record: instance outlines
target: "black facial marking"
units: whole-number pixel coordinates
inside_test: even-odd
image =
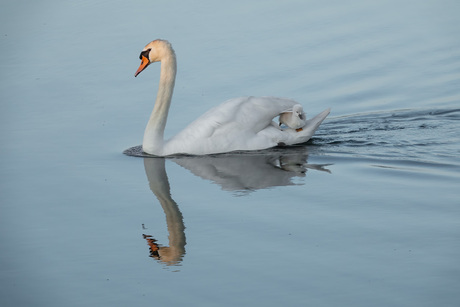
[[[143,51],[140,53],[139,59],[143,60],[142,59],[143,56],[147,58],[148,60],[149,58],[149,52],[152,50],[150,49]]]

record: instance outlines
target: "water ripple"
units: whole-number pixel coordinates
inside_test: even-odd
[[[460,137],[458,133],[460,129],[460,109],[425,109],[421,110],[400,110],[374,113],[358,114],[343,116],[330,119],[323,124],[312,142],[324,154],[345,156],[350,155],[361,157],[393,159],[404,161],[412,161],[451,165],[456,167],[460,167]]]

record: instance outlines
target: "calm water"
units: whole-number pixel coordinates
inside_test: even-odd
[[[460,3],[456,1],[275,1],[199,2],[54,1],[4,3],[0,11],[1,125],[0,306],[280,306],[458,306],[460,302],[460,133]],[[212,106],[234,96],[271,95],[294,98],[303,103],[309,117],[331,106],[332,112],[309,143],[291,148],[277,148],[260,152],[227,154],[204,157],[143,158],[124,155],[122,151],[141,143],[143,131],[153,104],[160,65],[152,65],[137,78],[132,77],[139,64],[138,56],[144,45],[157,37],[171,40],[178,57],[179,72],[166,133],[171,136]]]

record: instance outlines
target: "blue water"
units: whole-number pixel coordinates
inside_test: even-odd
[[[72,2],[50,0],[31,3],[20,1],[4,4],[0,13],[0,143],[0,211],[0,306],[144,306],[155,304],[170,306],[235,306],[458,306],[460,277],[460,189],[460,4],[456,1],[264,1],[201,2],[197,3],[166,2],[86,1]],[[309,117],[331,106],[332,113],[308,143],[293,147],[199,157],[181,156],[164,159],[139,157],[135,146],[127,155],[122,152],[139,144],[153,105],[160,67],[153,64],[137,78],[132,77],[139,64],[138,54],[147,43],[155,38],[166,38],[175,46],[179,70],[166,133],[170,137],[208,109],[232,97],[252,95],[292,97],[302,103]]]

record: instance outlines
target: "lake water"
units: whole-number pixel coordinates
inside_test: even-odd
[[[3,4],[0,12],[1,124],[0,306],[460,306],[460,3],[456,1],[234,1],[224,4],[213,1],[188,2],[182,1],[18,1]],[[146,43],[157,38],[169,39],[176,51],[179,71],[166,132],[170,137],[209,108],[232,97],[269,95],[294,98],[303,104],[309,117],[331,106],[332,112],[309,143],[294,147],[202,157],[144,158],[125,155],[123,151],[141,143],[145,125],[152,108],[159,75],[159,65],[152,65],[137,78],[132,77],[139,64],[138,55]]]

